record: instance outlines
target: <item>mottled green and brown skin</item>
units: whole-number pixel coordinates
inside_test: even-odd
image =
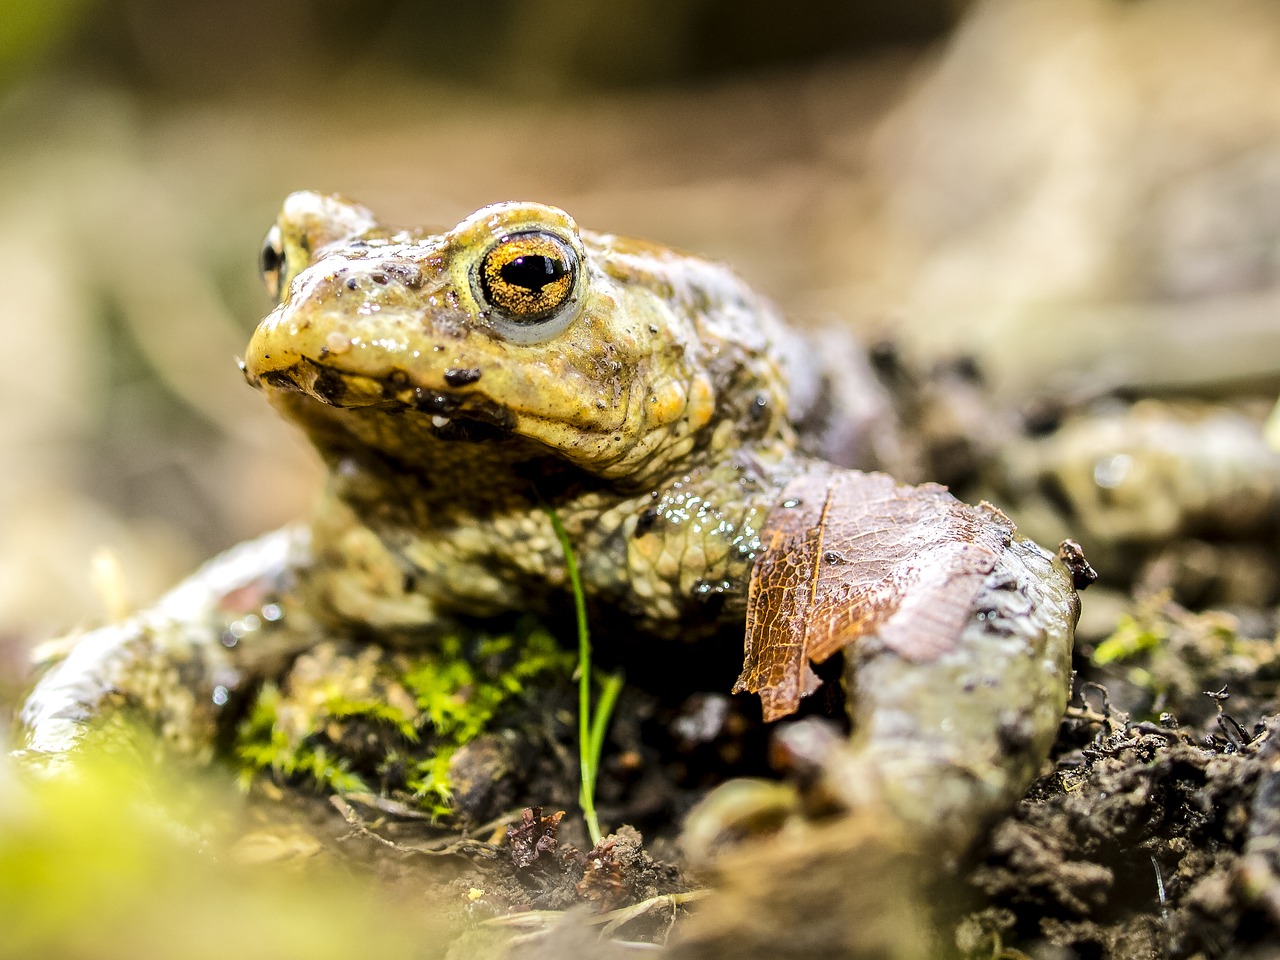
[[[263,272],[279,303],[254,333],[243,363],[247,379],[306,433],[331,470],[327,490],[311,524],[270,535],[214,560],[148,611],[82,636],[40,682],[23,711],[27,759],[57,761],[76,747],[89,720],[125,703],[141,710],[182,751],[207,751],[224,704],[296,653],[326,638],[352,636],[385,643],[425,642],[443,618],[540,609],[567,592],[565,561],[547,513],[553,507],[573,540],[588,595],[598,610],[624,613],[639,634],[690,641],[742,632],[752,574],[771,512],[792,507],[784,492],[795,479],[834,473],[799,452],[799,443],[820,446],[823,416],[838,421],[852,370],[823,368],[762,300],[727,269],[662,247],[580,230],[563,211],[533,203],[488,206],[445,233],[393,232],[356,204],[313,192],[289,197],[263,252]],[[887,810],[919,838],[952,836],[956,850],[1023,789],[1046,752],[1066,699],[1072,632],[1078,608],[1067,570],[1000,519],[1002,533],[960,615],[961,632],[929,656],[913,655],[874,632],[860,638],[845,659],[855,740],[825,762],[831,792],[852,808]],[[911,622],[926,630],[934,615],[907,569],[905,583]],[[874,561],[875,542],[852,539],[848,562]],[[702,819],[707,836],[735,818],[731,810]],[[691,647],[672,646],[666,655],[677,666]],[[723,664],[726,689],[742,661]]]
[[[325,501],[313,528],[316,563],[307,574],[313,597],[339,618],[378,629],[422,624],[450,611],[478,615],[534,608],[565,587],[565,565],[545,508],[555,508],[574,541],[587,590],[595,600],[636,617],[648,633],[683,636],[741,614],[762,521],[795,468],[787,392],[776,346],[783,334],[768,305],[724,268],[655,246],[582,231],[563,212],[535,204],[500,204],[482,210],[443,235],[389,234],[360,208],[312,193],[289,199],[279,224],[284,252],[280,305],[257,329],[245,358],[246,373],[286,417],[303,427],[332,470]],[[498,316],[475,282],[481,260],[503,238],[535,231],[559,237],[579,263],[575,288],[559,314],[520,327]],[[707,600],[722,595],[730,599],[707,617]]]

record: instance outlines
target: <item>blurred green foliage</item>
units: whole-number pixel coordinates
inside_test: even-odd
[[[74,33],[87,9],[98,0],[5,0],[0,6],[0,89],[52,50],[65,36]]]
[[[225,786],[187,775],[181,783],[162,779],[158,767],[144,774],[136,765],[102,753],[79,764],[73,775],[27,781],[7,758],[0,755],[0,958],[95,958],[99,960],[302,958],[317,960],[370,956],[428,958],[443,955],[447,941],[438,917],[318,855],[264,860],[237,854],[236,838],[243,801]],[[248,836],[256,852],[270,846],[260,837]],[[290,849],[282,832],[278,849]]]
[[[939,36],[955,22],[963,0],[861,0],[857,3],[823,0],[782,8],[767,0],[489,0],[472,3],[445,3],[438,0],[395,0],[372,7],[357,0],[225,0],[217,4],[195,4],[169,0],[8,0],[19,15],[0,21],[0,38],[7,30],[10,52],[30,55],[64,32],[75,35],[64,59],[101,76],[158,92],[208,94],[257,86],[264,97],[280,96],[285,110],[283,76],[298,82],[321,78],[367,83],[381,74],[435,77],[502,87],[531,105],[572,85],[627,85],[675,81],[817,59]]]

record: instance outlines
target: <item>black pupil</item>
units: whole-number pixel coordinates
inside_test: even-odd
[[[564,277],[568,271],[562,260],[542,255],[527,255],[518,257],[500,267],[500,275],[505,282],[531,291],[536,294],[541,292],[542,288]]]
[[[260,270],[264,275],[273,273],[279,270],[283,261],[283,255],[281,251],[271,243],[267,243],[263,247],[260,254]]]

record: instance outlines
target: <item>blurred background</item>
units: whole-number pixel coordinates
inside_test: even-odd
[[[915,358],[971,353],[1005,396],[1117,386],[1210,393],[1276,387],[1280,358],[1280,9],[1272,0],[874,0],[778,4],[758,0],[489,0],[485,2],[265,0],[0,0],[0,341],[11,352],[0,368],[0,694],[15,693],[28,645],[106,614],[102,592],[143,604],[212,551],[306,513],[318,483],[316,460],[241,379],[234,360],[268,303],[254,268],[261,238],[287,191],[304,187],[349,194],[393,223],[449,226],[483,203],[523,198],[563,205],[583,226],[658,240],[729,261],[799,323],[842,323],[870,338],[892,336]]]

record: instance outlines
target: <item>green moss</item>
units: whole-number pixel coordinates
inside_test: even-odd
[[[447,638],[438,654],[418,660],[402,679],[438,736],[458,746],[469,741],[487,728],[494,715],[509,699],[522,693],[530,681],[550,675],[565,677],[572,671],[572,656],[558,646],[546,631],[535,628],[522,637],[511,635],[478,638],[469,654],[459,636]]]
[[[1224,610],[1190,611],[1171,601],[1166,593],[1141,598],[1119,622],[1115,631],[1094,650],[1093,663],[1105,669],[1105,681],[1117,692],[1114,682],[1122,682],[1134,688],[1120,695],[1134,716],[1156,717],[1170,711],[1188,724],[1217,711],[1217,701],[1205,697],[1205,691],[1229,689],[1234,709],[1242,713],[1271,701],[1274,677],[1280,676],[1280,653],[1272,636],[1252,637],[1242,634],[1240,620]]]
[[[449,774],[449,764],[457,746],[441,746],[433,754],[416,762],[407,778],[407,785],[419,801],[422,807],[434,816],[447,816],[452,810],[452,792]]]
[[[278,781],[338,793],[373,790],[412,803],[438,816],[450,813],[449,761],[458,748],[501,724],[503,717],[519,707],[530,688],[567,683],[573,668],[573,654],[561,648],[546,630],[525,622],[509,633],[446,637],[430,651],[411,655],[370,647],[358,649],[324,645],[299,659],[281,685],[266,684],[237,732],[235,751],[245,785],[263,773]]]
[[[242,723],[237,740],[236,755],[242,761],[241,784],[248,787],[255,772],[269,770],[278,780],[294,782],[304,780],[333,792],[352,792],[368,790],[367,784],[351,771],[349,762],[345,758],[332,756],[325,744],[314,737],[295,738],[277,721],[282,698],[278,685],[268,683],[262,689],[248,716]]]
[[[327,712],[336,719],[362,718],[387,725],[396,729],[409,741],[415,741],[419,738],[414,718],[407,714],[404,710],[393,705],[367,698],[351,699],[336,694],[326,705]]]
[[[1121,618],[1114,632],[1096,647],[1092,661],[1099,666],[1129,659],[1155,649],[1168,639],[1169,633],[1167,624],[1154,616],[1148,615],[1139,617],[1126,613]]]

